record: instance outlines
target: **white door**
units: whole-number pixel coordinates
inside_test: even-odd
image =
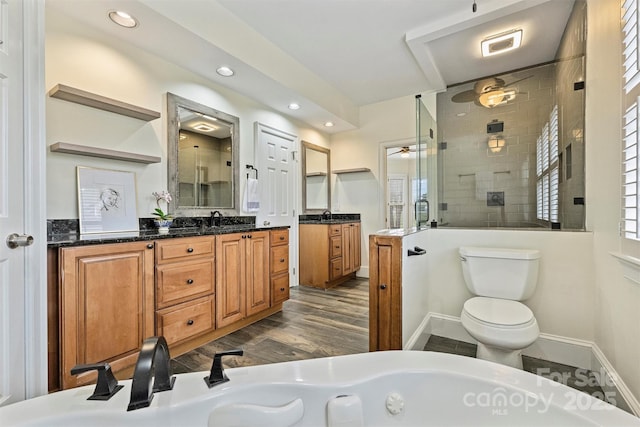
[[[0,405],[11,403],[46,392],[47,379],[46,362],[46,272],[45,251],[46,245],[44,208],[45,180],[42,165],[45,157],[43,138],[43,62],[42,37],[44,27],[39,17],[43,11],[43,3],[31,0],[1,0],[0,5],[0,243]],[[42,199],[33,204],[33,194]],[[27,246],[36,237],[39,243]]]
[[[408,190],[407,175],[397,174],[389,174],[387,178],[387,211],[386,224],[388,229],[394,229],[409,228],[407,217],[409,210],[407,204],[408,197],[407,196]]]
[[[297,192],[299,169],[297,159],[294,157],[298,150],[299,140],[297,136],[291,134],[257,122],[255,122],[255,139],[256,143],[255,152],[259,180],[260,207],[256,220],[257,226],[290,226],[290,285],[297,285],[298,225],[296,209],[298,202]]]

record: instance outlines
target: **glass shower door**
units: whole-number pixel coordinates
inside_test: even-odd
[[[436,176],[437,148],[436,144],[437,130],[436,122],[431,115],[425,105],[420,95],[416,95],[416,151],[417,159],[416,163],[417,173],[417,177],[412,186],[415,211],[415,222],[418,229],[427,227],[431,220],[436,220],[437,216],[437,193]]]

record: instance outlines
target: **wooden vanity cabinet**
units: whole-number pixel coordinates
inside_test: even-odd
[[[149,242],[131,242],[62,248],[59,253],[60,289],[60,384],[63,389],[84,385],[95,381],[96,373],[92,372],[71,376],[70,371],[75,365],[108,362],[118,379],[126,379],[135,365],[143,340],[154,335],[154,244]]]
[[[335,286],[346,281],[355,276],[355,272],[360,268],[361,258],[360,223],[352,222],[348,223],[326,224],[317,223],[311,224],[300,224],[300,284],[324,289]]]
[[[269,274],[269,231],[254,231],[253,232],[226,234],[217,236],[216,245],[216,318],[217,327],[221,328],[242,320],[247,317],[267,309],[271,306]]]
[[[156,287],[155,297],[156,313],[156,334],[164,336],[171,349],[177,344],[214,330],[215,326],[214,280],[215,276],[215,236],[200,236],[156,241],[156,265],[155,269]]]
[[[274,305],[286,301],[289,297],[289,235],[288,230],[276,230],[270,231],[270,272],[271,294],[271,304]]]

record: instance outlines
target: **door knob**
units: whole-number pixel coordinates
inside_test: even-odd
[[[7,236],[6,243],[9,248],[14,249],[31,245],[34,241],[34,238],[30,235],[20,235],[16,233],[13,233]]]

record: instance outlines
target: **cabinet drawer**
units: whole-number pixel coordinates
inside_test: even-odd
[[[161,265],[156,268],[156,281],[157,289],[156,300],[157,308],[161,308],[199,296],[203,296],[214,292],[214,260],[206,260],[180,263],[176,263]]]
[[[330,246],[329,250],[330,254],[330,258],[335,258],[341,256],[342,256],[342,239],[340,236],[330,237]]]
[[[329,236],[340,236],[342,232],[342,228],[341,224],[334,224],[329,226]]]
[[[276,274],[288,271],[289,263],[289,246],[279,246],[271,248],[270,270],[271,274]]]
[[[204,256],[209,256],[213,257],[215,245],[215,236],[205,236],[194,238],[184,238],[168,239],[156,242],[156,255],[157,263],[160,264],[170,261],[176,261],[182,258],[186,259]]]
[[[272,300],[272,304],[276,304],[280,303],[289,299],[289,275],[288,273],[271,278],[271,285],[272,293],[271,291]]]
[[[284,245],[288,245],[289,243],[289,231],[286,229],[282,230],[272,230],[271,233],[271,243],[270,241],[271,246]]]
[[[185,340],[200,334],[214,329],[214,298],[210,296],[186,303],[178,305],[170,309],[159,311],[157,314],[157,334],[165,337],[169,345],[181,341]]]
[[[330,261],[330,265],[329,280],[333,280],[342,276],[343,274],[343,261],[342,257],[340,257]]]

